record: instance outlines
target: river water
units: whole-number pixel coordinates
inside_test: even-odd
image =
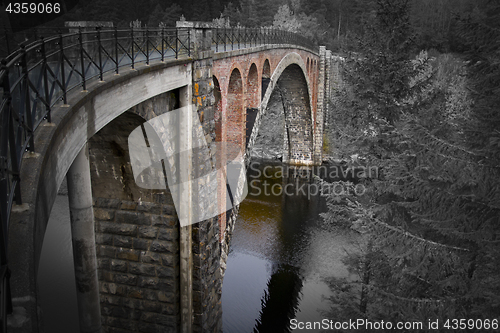
[[[328,317],[328,312],[333,304],[328,298],[333,295],[327,281],[332,278],[355,278],[348,271],[342,260],[346,257],[346,253],[355,251],[356,235],[343,233],[324,223],[319,214],[326,211],[325,199],[319,195],[315,184],[309,174],[297,174],[295,170],[276,163],[253,162],[248,170],[249,195],[240,205],[240,210],[233,234],[222,291],[223,324],[224,332],[293,332],[290,323],[292,319],[302,322],[320,321],[324,318],[333,319]],[[74,276],[68,199],[67,195],[58,195],[52,211],[45,236],[38,275],[38,283],[46,332],[78,332],[78,321],[75,280]]]
[[[42,312],[44,323],[45,332],[54,333],[58,333],[79,332],[79,324],[76,294],[76,285],[72,252],[71,231],[68,195],[58,195],[53,206],[45,234],[40,261],[37,280],[40,297],[40,305]]]
[[[299,331],[291,321],[304,322],[318,322],[325,318],[330,319],[327,315],[333,304],[328,298],[333,296],[328,282],[331,278],[348,279],[356,279],[349,271],[343,261],[347,253],[355,252],[356,234],[346,234],[325,223],[319,214],[327,210],[324,197],[317,194],[317,186],[308,174],[297,175],[296,171],[282,165],[259,162],[253,162],[248,171],[249,194],[241,204],[231,243],[222,290],[223,326],[225,332],[284,332]]]

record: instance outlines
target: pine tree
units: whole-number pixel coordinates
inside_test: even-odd
[[[500,270],[498,266],[500,258],[500,100],[500,4],[495,1],[478,1],[476,10],[469,16],[462,19],[460,26],[461,36],[464,43],[465,54],[468,66],[470,89],[474,98],[474,102],[470,116],[464,124],[464,146],[472,155],[471,162],[474,173],[474,177],[469,185],[468,194],[467,216],[471,231],[465,236],[473,243],[476,254],[476,259],[473,279],[477,289],[473,296],[476,301],[473,305],[471,311],[478,315],[498,315],[500,311]]]
[[[464,39],[468,42],[470,85],[475,95],[469,109],[466,103],[458,103],[457,94],[437,80],[439,74],[432,70],[443,65],[438,62],[431,63],[425,53],[410,62],[411,51],[407,1],[393,0],[378,0],[374,14],[375,24],[367,31],[360,47],[361,52],[353,60],[349,78],[356,97],[349,125],[361,127],[356,139],[368,163],[379,168],[380,178],[364,181],[370,192],[369,198],[330,197],[328,201],[329,212],[324,215],[326,221],[363,231],[365,241],[360,252],[351,257],[351,266],[359,275],[359,286],[345,289],[356,296],[357,306],[348,306],[349,312],[373,319],[426,321],[431,318],[490,318],[499,314],[499,293],[500,180],[499,99],[499,5],[488,5],[476,19],[470,18],[464,22]],[[463,107],[458,112],[452,107],[459,104]]]
[[[148,20],[147,26],[150,28],[157,28],[162,20],[165,14],[163,10],[160,5],[161,4],[157,4],[154,9],[151,13]]]

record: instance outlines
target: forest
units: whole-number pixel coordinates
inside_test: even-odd
[[[158,27],[160,22],[165,26],[175,26],[175,22],[183,16],[186,20],[199,21],[210,21],[223,18],[232,26],[257,27],[275,27],[300,33],[312,39],[319,45],[325,45],[332,51],[352,50],[354,46],[352,42],[362,31],[366,20],[374,13],[376,1],[370,0],[191,0],[146,0],[142,1],[128,0],[64,0],[60,14],[7,14],[5,10],[6,2],[0,4],[0,31],[8,28],[6,22],[10,22],[10,29],[15,32],[26,30],[40,25],[51,26],[63,26],[65,21],[111,21],[117,26],[129,26],[130,22],[139,20],[143,26]],[[409,20],[414,33],[414,42],[418,49],[435,49],[441,52],[455,51],[459,45],[456,32],[456,17],[468,13],[481,14],[476,1],[470,0],[409,0]]]
[[[358,252],[349,254],[348,265],[358,277],[357,281],[337,280],[330,281],[338,306],[333,308],[330,316],[338,319],[363,318],[371,320],[427,322],[438,319],[442,331],[483,332],[498,328],[500,309],[500,16],[499,1],[454,2],[457,12],[442,13],[415,6],[414,2],[402,0],[378,0],[368,2],[373,10],[366,11],[357,28],[346,33],[354,38],[337,40],[339,46],[346,54],[342,65],[345,84],[336,93],[331,106],[333,110],[326,129],[329,151],[355,168],[375,168],[379,170],[377,177],[368,177],[361,172],[355,183],[345,182],[346,186],[364,186],[366,193],[361,196],[328,196],[328,213],[323,214],[324,222],[343,231],[355,230],[364,236]],[[463,318],[462,322],[452,320],[457,318]]]

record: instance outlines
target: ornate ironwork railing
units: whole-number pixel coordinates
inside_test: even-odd
[[[85,90],[89,80],[97,78],[102,81],[105,72],[114,72],[118,74],[122,67],[132,67],[141,62],[148,64],[153,61],[164,61],[170,58],[190,57],[191,53],[191,30],[187,28],[183,29],[161,29],[151,30],[130,28],[132,29],[120,29],[84,31],[80,29],[67,33],[39,39],[27,44],[22,44],[18,50],[1,60],[0,75],[0,206],[0,331],[6,332],[6,315],[11,309],[8,281],[9,272],[7,266],[7,238],[11,207],[14,201],[18,204],[22,204],[20,185],[20,169],[24,152],[35,151],[34,132],[43,120],[51,121],[51,110],[57,102],[67,104],[67,94],[77,88]]]
[[[215,52],[222,52],[236,50],[238,49],[270,44],[286,44],[302,46],[311,50],[318,48],[310,39],[298,34],[286,31],[269,28],[214,28],[212,35],[212,43]]]
[[[103,79],[103,75],[108,72],[118,73],[124,67],[133,67],[138,63],[145,63],[190,57],[193,52],[191,42],[194,37],[192,28],[153,29],[131,28],[127,29],[109,28],[96,28],[90,31],[79,28],[69,28],[71,31],[54,33],[54,29],[48,29],[35,36],[37,40],[24,42],[17,50],[1,60],[0,73],[0,258],[0,332],[6,332],[6,315],[13,308],[10,301],[9,274],[7,263],[7,239],[11,208],[14,201],[18,204],[22,204],[20,185],[20,172],[23,154],[28,151],[35,152],[34,132],[43,121],[51,122],[51,110],[58,103],[67,104],[67,94],[76,89],[86,90],[89,80]],[[213,29],[212,38],[212,48],[217,52],[268,44],[293,44],[315,49],[309,40],[296,34],[272,29]]]

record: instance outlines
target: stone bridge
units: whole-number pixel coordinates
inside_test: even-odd
[[[231,42],[231,50],[218,52],[220,31],[206,27],[191,25],[187,39],[176,39],[187,47],[187,54],[174,50],[175,58],[150,60],[147,47],[142,61],[118,68],[118,43],[106,45],[103,31],[99,33],[98,57],[92,59],[99,70],[96,78],[85,80],[85,74],[73,90],[62,88],[61,101],[42,105],[50,111],[26,125],[19,119],[10,123],[34,130],[25,132],[27,152],[21,155],[17,191],[9,214],[2,215],[2,222],[8,219],[8,262],[13,313],[7,316],[9,332],[43,332],[43,314],[40,309],[36,278],[41,250],[48,219],[59,188],[66,177],[68,184],[74,261],[81,332],[218,332],[222,330],[221,287],[231,234],[238,207],[199,223],[181,228],[170,190],[143,189],[135,183],[129,154],[128,137],[133,130],[145,122],[175,109],[192,105],[197,112],[209,149],[215,142],[230,142],[239,146],[248,161],[267,111],[280,106],[284,113],[283,162],[298,165],[316,165],[322,162],[323,126],[331,87],[337,74],[334,58],[324,47],[315,50],[289,40],[269,40],[270,33],[266,32],[261,43],[242,41],[243,46]],[[38,93],[28,82],[19,96],[32,102],[19,105],[34,107],[33,96],[43,101],[43,94],[55,80],[40,74],[41,88]],[[76,54],[58,54],[62,62],[77,64],[80,58],[83,74],[84,60],[96,53],[83,43],[82,30]],[[97,65],[106,47],[116,47],[116,70],[104,71],[105,65]],[[9,76],[3,75],[3,99],[12,104],[10,111],[16,113],[14,92],[7,96]],[[199,157],[207,168],[214,168],[218,155],[209,150]],[[38,64],[54,77],[58,75],[44,56]],[[214,201],[226,201],[226,188],[220,187]],[[61,65],[63,79],[65,71],[76,71],[77,65]]]

